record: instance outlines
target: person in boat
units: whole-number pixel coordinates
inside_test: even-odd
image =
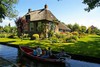
[[[41,58],[48,58],[50,56],[48,55],[47,54],[47,50],[45,49],[42,50],[42,54]]]
[[[42,56],[45,55],[47,55],[47,51],[48,50],[44,49],[42,51]]]
[[[36,46],[33,50],[33,55],[36,56],[37,56],[37,53]]]
[[[64,50],[63,48],[61,51],[61,52],[56,55],[57,57],[58,58],[63,57],[67,55],[65,51]]]
[[[42,50],[38,45],[36,50],[37,52],[37,56],[41,56],[42,54]]]
[[[45,58],[51,58],[52,54],[51,48],[49,46],[48,50],[44,49],[43,52],[44,54],[40,57]]]
[[[47,51],[47,55],[50,56],[52,56],[52,52],[50,46]]]

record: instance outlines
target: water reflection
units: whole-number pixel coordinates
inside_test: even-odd
[[[54,64],[46,63],[41,63],[34,60],[29,59],[29,58],[22,56],[22,57],[19,61],[18,63],[20,67],[24,66],[27,67],[65,67],[58,64],[59,65],[55,64],[57,65]]]
[[[70,59],[72,60],[67,61],[70,63],[70,67],[100,67],[100,64],[93,63],[87,62],[76,60]]]
[[[0,57],[2,57],[12,62],[16,63],[16,61],[18,54],[18,49],[13,47],[2,45],[0,45]]]

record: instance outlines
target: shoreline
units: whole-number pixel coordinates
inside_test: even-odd
[[[71,54],[71,59],[83,61],[88,62],[95,63],[99,63],[100,65],[100,58],[93,57],[80,55],[72,54],[68,53],[70,56]],[[11,44],[4,42],[0,42],[0,44],[1,44],[13,47],[18,48],[19,48],[19,45]]]

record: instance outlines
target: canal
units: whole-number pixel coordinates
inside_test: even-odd
[[[18,54],[18,49],[17,48],[4,45],[1,45],[0,43],[0,57],[4,57],[3,58],[8,60],[19,65],[21,66],[19,67],[60,67],[56,65],[56,66],[48,64],[44,64],[35,62],[32,61],[27,58],[23,57],[20,58],[18,55],[19,53]],[[87,62],[77,60],[71,59],[66,61],[69,65],[71,67],[100,67],[100,64]]]

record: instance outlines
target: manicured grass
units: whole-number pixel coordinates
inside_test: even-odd
[[[84,38],[80,38],[76,43],[52,43],[48,40],[28,40],[14,39],[4,38],[0,38],[0,42],[4,42],[13,44],[18,45],[28,45],[32,47],[35,46],[40,45],[40,47],[45,48],[51,47],[53,49],[51,50],[60,51],[61,49],[65,49],[65,51],[69,53],[82,55],[94,57],[98,57],[99,59],[100,53],[100,36],[96,35],[90,35],[86,36]]]
[[[79,41],[75,43],[70,45],[64,46],[63,46],[65,50],[71,53],[76,54],[88,56],[96,57],[100,58],[100,36],[94,35],[91,35],[87,36],[78,40]]]

